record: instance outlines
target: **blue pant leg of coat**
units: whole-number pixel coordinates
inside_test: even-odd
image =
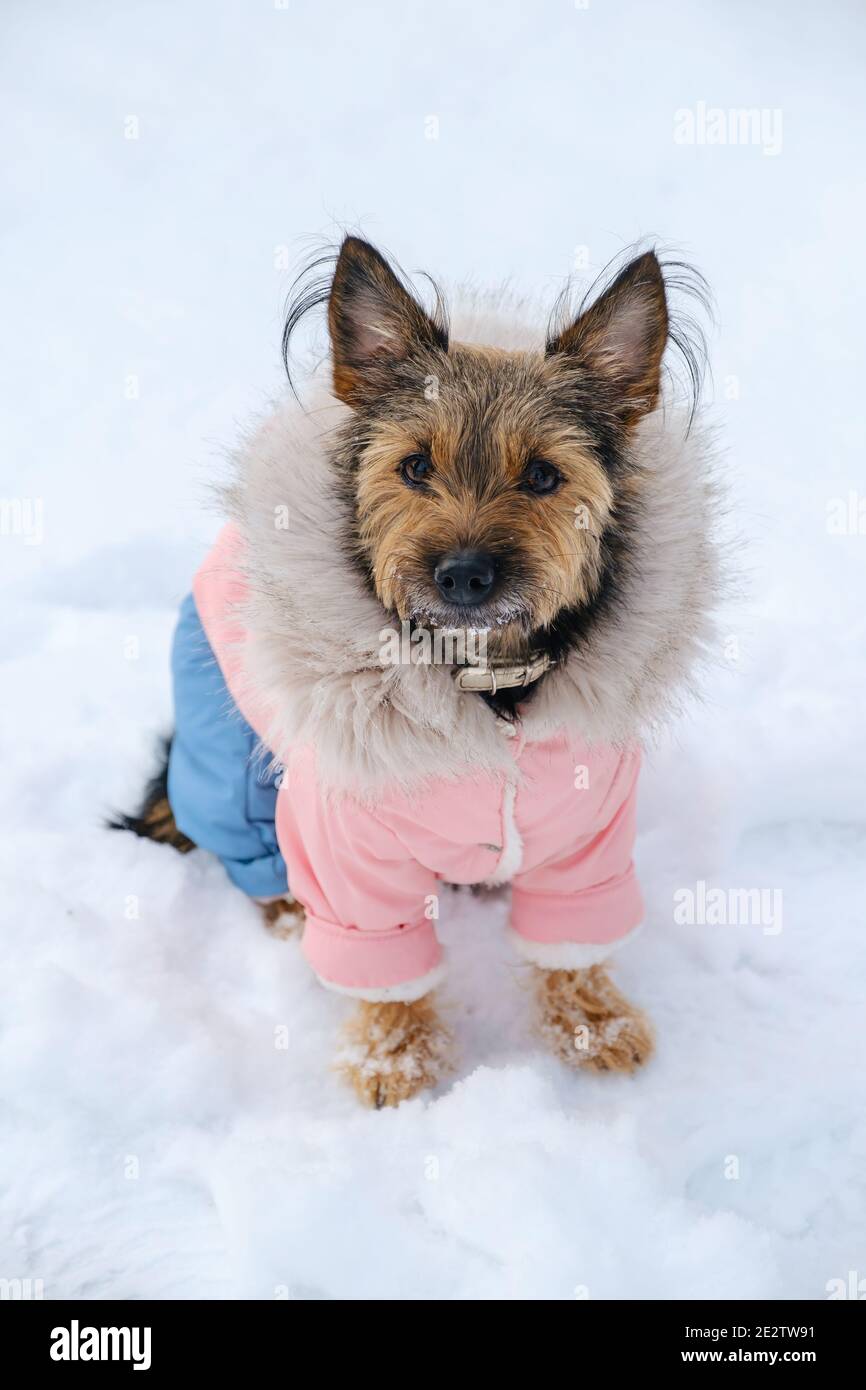
[[[192,594],[181,605],[172,651],[175,727],[168,768],[168,797],[178,828],[199,846],[214,853],[222,861],[232,881],[249,896],[267,898],[287,893],[286,866],[277,844],[275,826],[276,776],[267,772],[270,754],[257,752],[258,739],[235,706],[200,621]]]

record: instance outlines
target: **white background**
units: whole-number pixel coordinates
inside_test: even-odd
[[[641,3],[625,0],[352,5],[348,3],[7,4],[0,20],[4,180],[2,216],[2,495],[42,504],[42,543],[2,534],[2,915],[0,1277],[43,1279],[45,1295],[306,1298],[825,1297],[828,1280],[866,1277],[864,1230],[864,587],[865,535],[827,532],[832,499],[864,498],[863,274],[864,16],[859,3]],[[443,930],[455,963],[445,1003],[463,1049],[456,1080],[393,1113],[364,1113],[328,1069],[345,1005],[316,986],[293,944],[273,943],[217,865],[100,829],[105,811],[134,802],[171,712],[167,659],[174,610],[217,522],[207,494],[238,431],[282,387],[278,345],[291,268],[317,238],[357,227],[413,270],[490,286],[505,280],[548,305],[586,247],[591,271],[640,235],[674,246],[702,267],[717,297],[710,410],[723,431],[742,592],[723,617],[730,655],[707,685],[707,702],[652,756],[642,792],[639,864],[649,907],[646,931],[618,966],[619,982],[652,1013],[659,1055],[639,1078],[602,1080],[564,1074],[530,1037],[525,979],[501,940],[507,906],[454,895]],[[672,893],[697,883],[783,891],[783,929],[675,925]],[[782,149],[676,143],[675,112],[698,105],[782,111]]]

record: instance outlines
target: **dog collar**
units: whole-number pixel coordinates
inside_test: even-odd
[[[494,694],[503,689],[528,686],[537,680],[549,670],[554,663],[547,653],[539,653],[532,656],[528,663],[496,666],[468,666],[460,668],[455,675],[455,681],[458,688],[463,691],[484,692]]]

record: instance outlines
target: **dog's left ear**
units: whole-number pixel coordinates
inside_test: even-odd
[[[660,392],[662,359],[668,336],[669,323],[664,282],[660,265],[655,253],[649,252],[631,262],[596,302],[567,327],[548,340],[546,352],[566,355],[575,363],[614,388],[613,405],[624,425],[630,427],[655,407]]]
[[[346,404],[356,406],[388,389],[396,363],[408,361],[419,348],[448,349],[448,338],[444,327],[433,320],[403,286],[380,253],[372,245],[359,238],[346,236],[340,251],[328,300],[328,322],[332,348],[334,392]]]

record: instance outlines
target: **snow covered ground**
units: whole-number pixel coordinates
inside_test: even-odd
[[[0,71],[6,155],[2,216],[2,470],[3,518],[0,1096],[0,1277],[42,1279],[45,1297],[465,1298],[826,1297],[828,1280],[866,1277],[865,991],[866,963],[865,520],[863,373],[863,6],[619,0],[321,6],[313,0],[25,6],[3,8]],[[700,264],[717,294],[713,410],[725,434],[747,592],[725,615],[720,665],[703,705],[651,759],[642,797],[639,857],[650,921],[617,973],[658,1024],[659,1056],[637,1079],[566,1076],[529,1036],[524,978],[502,941],[506,903],[454,895],[443,931],[456,961],[446,1003],[463,1047],[461,1073],[434,1098],[381,1114],[362,1113],[328,1068],[344,1005],[314,984],[294,945],[271,941],[216,864],[101,830],[101,815],[136,799],[156,732],[171,723],[167,655],[175,605],[218,522],[205,503],[224,448],[279,384],[280,308],[305,237],[346,223],[447,280],[501,281],[548,299],[574,267],[591,271],[639,234],[675,243]],[[702,882],[726,890],[765,889],[783,911],[742,926],[678,924],[673,894]],[[741,108],[763,112],[751,142],[739,142]],[[714,107],[727,143],[705,143]]]

